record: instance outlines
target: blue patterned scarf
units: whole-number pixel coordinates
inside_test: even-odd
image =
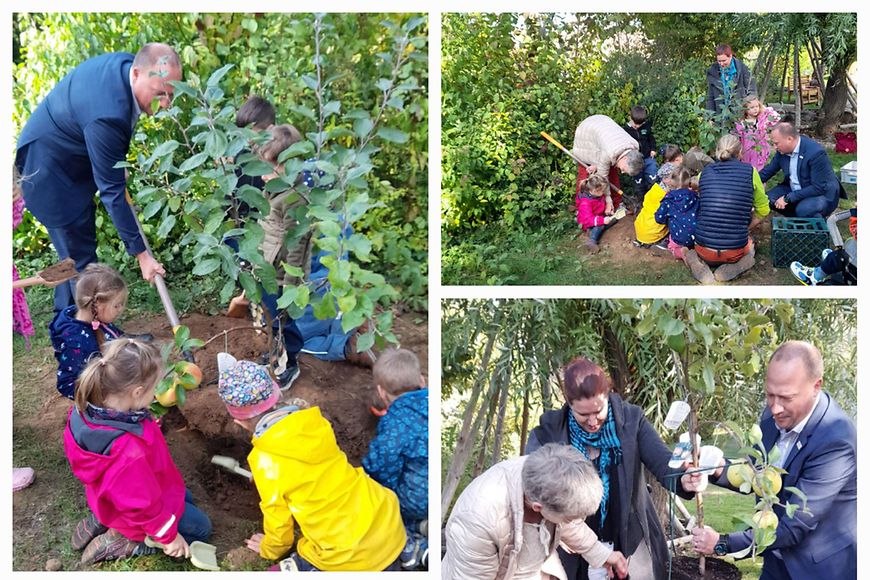
[[[731,93],[731,84],[733,79],[737,72],[736,69],[735,60],[732,56],[730,66],[726,68],[720,67],[720,73],[723,86],[724,102],[726,106],[730,103]]]
[[[610,475],[609,470],[610,466],[620,463],[622,454],[621,444],[616,431],[615,421],[613,415],[612,405],[609,405],[606,419],[600,430],[591,434],[582,429],[570,409],[568,413],[569,419],[569,436],[571,445],[580,451],[588,460],[592,461],[587,452],[587,447],[599,448],[600,452],[597,462],[598,471],[603,485],[603,495],[600,507],[600,526],[603,526],[606,518],[610,487]]]

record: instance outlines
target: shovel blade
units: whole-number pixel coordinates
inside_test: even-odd
[[[216,546],[198,541],[194,541],[189,545],[190,549],[190,560],[193,565],[200,569],[214,571],[220,571],[217,561],[216,552]]]

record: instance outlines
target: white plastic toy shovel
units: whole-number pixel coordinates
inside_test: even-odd
[[[190,562],[197,568],[212,571],[220,571],[217,561],[216,554],[216,546],[199,541],[195,541],[189,544],[190,554]],[[146,535],[145,543],[148,547],[164,549],[164,544],[158,543]]]
[[[211,459],[211,463],[221,466],[229,471],[245,477],[252,480],[252,473],[249,471],[242,468],[237,460],[228,456],[214,455]]]
[[[621,205],[612,215],[613,219],[618,221],[625,217],[627,214],[627,208],[623,205]]]

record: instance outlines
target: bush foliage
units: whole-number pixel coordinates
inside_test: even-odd
[[[272,187],[292,188],[294,175],[305,168],[322,176],[316,187],[298,194],[308,199],[308,211],[299,216],[301,227],[313,230],[316,248],[333,254],[326,260],[332,285],[328,300],[317,300],[306,286],[285,289],[282,304],[295,311],[311,301],[322,316],[340,309],[350,324],[373,314],[375,305],[398,297],[416,308],[425,307],[426,283],[427,131],[427,25],[425,16],[360,14],[87,14],[53,13],[14,15],[14,121],[17,133],[38,103],[65,73],[90,56],[113,51],[135,52],[145,42],[162,41],[177,47],[184,69],[184,81],[178,84],[172,109],[140,120],[129,154],[129,191],[142,210],[139,216],[156,257],[167,267],[167,278],[177,285],[185,280],[202,295],[228,299],[237,280],[252,294],[258,294],[256,281],[272,292],[276,289],[275,270],[254,255],[262,232],[254,220],[238,220],[228,196],[231,192],[257,204],[250,191],[237,190],[233,172],[238,168],[250,175],[263,172],[258,161],[250,156],[233,160],[253,135],[234,126],[235,112],[250,94],[260,94],[275,103],[278,123],[293,123],[307,139],[285,153],[288,178],[276,181]],[[35,268],[54,260],[44,229],[29,216],[15,233],[13,252],[17,264]],[[134,269],[105,211],[100,207],[97,219],[99,258],[123,271]],[[244,257],[255,266],[251,272],[239,270],[238,259],[221,241],[229,235],[241,236]],[[340,236],[342,223],[349,223],[356,233],[349,237]],[[378,328],[388,335],[388,319]]]

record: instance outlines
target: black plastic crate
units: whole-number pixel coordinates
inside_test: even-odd
[[[775,217],[772,221],[771,255],[774,267],[781,268],[789,267],[791,261],[799,261],[804,265],[814,267],[820,264],[822,251],[831,246],[829,231],[825,220],[818,218],[795,218]]]

